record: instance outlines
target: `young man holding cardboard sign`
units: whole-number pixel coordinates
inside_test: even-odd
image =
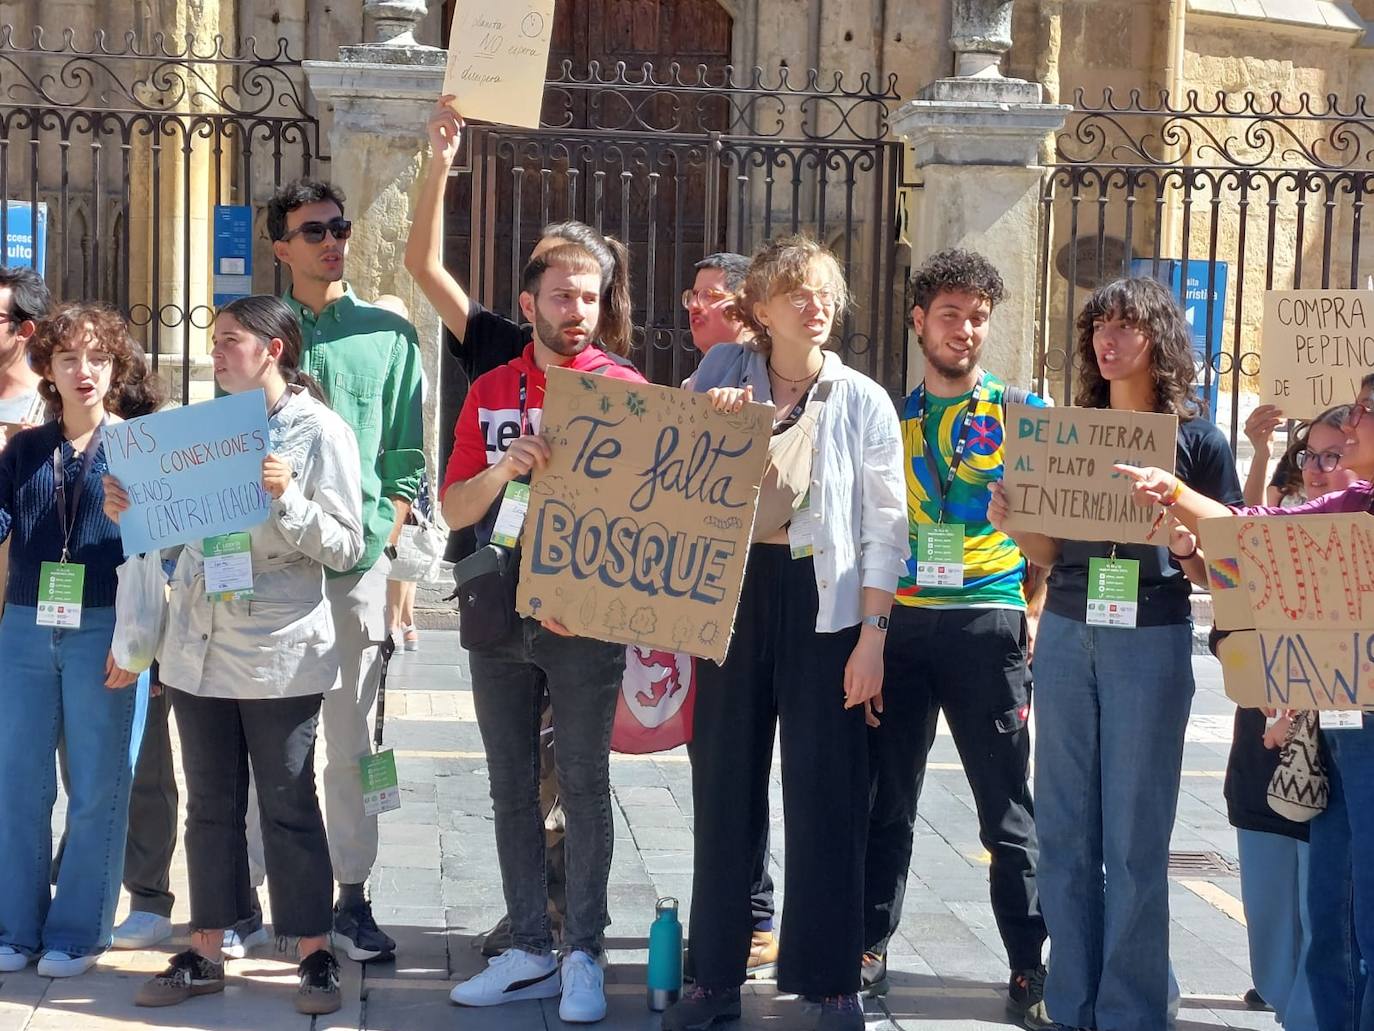
[[[469,649],[476,711],[488,762],[498,853],[513,947],[494,958],[484,972],[454,987],[451,998],[460,1005],[483,1006],[561,995],[560,1019],[580,1023],[599,1021],[606,1013],[602,971],[596,961],[605,924],[613,831],[609,787],[609,739],[625,663],[625,646],[570,635],[560,623],[515,617],[513,590],[509,626]],[[501,542],[512,548],[520,537],[529,496],[528,475],[549,460],[549,443],[539,435],[547,370],[551,365],[643,383],[643,377],[594,346],[601,305],[602,268],[593,254],[573,244],[550,249],[527,265],[519,304],[534,327],[534,338],[519,358],[475,380],[455,426],[455,441],[441,494],[444,518],[451,528],[476,525],[480,545]],[[558,734],[556,759],[566,821],[567,912],[564,935],[567,952],[561,966],[553,953],[547,914],[544,832],[534,774],[538,767],[540,696],[545,678]]]
[[[869,732],[870,774],[873,784],[866,866],[864,980],[870,994],[886,991],[886,946],[899,924],[921,788],[940,713],[944,711],[977,803],[981,840],[991,854],[991,904],[1011,963],[1008,1008],[1021,1017],[1039,1008],[1045,928],[1036,898],[1035,875],[1037,848],[1028,772],[1029,759],[1026,601],[1022,586],[1028,566],[1015,543],[987,523],[988,484],[1001,475],[1007,400],[1043,406],[1041,399],[1010,387],[978,364],[993,308],[1004,297],[1001,276],[982,255],[952,249],[932,256],[913,278],[912,319],[925,360],[925,380],[906,401],[903,423],[911,554],[897,592],[887,647],[882,724]]]

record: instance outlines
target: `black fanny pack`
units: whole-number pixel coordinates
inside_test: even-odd
[[[461,561],[454,569],[460,620],[460,643],[466,649],[489,647],[506,638],[517,626],[519,618],[515,607],[519,573],[519,550],[488,544]]]

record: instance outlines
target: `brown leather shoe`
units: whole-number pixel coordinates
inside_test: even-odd
[[[746,968],[746,977],[752,979],[761,979],[775,977],[779,950],[777,936],[771,931],[756,930],[752,932],[751,945]]]

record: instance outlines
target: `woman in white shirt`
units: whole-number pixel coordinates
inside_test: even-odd
[[[189,804],[185,837],[190,885],[192,945],[138,991],[137,1005],[165,1006],[224,989],[223,932],[251,915],[252,902],[245,834],[250,759],[258,794],[275,934],[299,940],[299,984],[295,1008],[304,1013],[331,1013],[340,1007],[339,967],[329,948],[334,878],[314,780],[314,741],[323,694],[338,685],[339,658],[323,589],[323,569],[349,570],[363,550],[358,452],[353,431],[320,400],[319,387],[299,370],[301,334],[293,313],[275,296],[243,297],[222,309],[215,322],[212,356],[218,385],[233,394],[263,389],[268,410],[269,452],[263,461],[262,486],[270,510],[266,521],[247,532],[251,570],[248,582],[226,593],[208,593],[226,540],[218,537],[184,546],[172,577],[166,634],[159,655],[161,680],[170,693],[181,741]],[[129,504],[120,484],[107,480],[107,514],[115,519]]]
[[[774,404],[775,425],[731,647],[724,664],[699,663],[692,753],[695,861],[690,933],[696,984],[664,1017],[664,1031],[685,1031],[738,1017],[752,926],[750,899],[753,847],[765,816],[775,726],[781,735],[787,890],[781,924],[778,989],[820,1002],[820,1024],[829,1031],[862,1030],[865,1021],[858,995],[862,929],[863,862],[868,802],[865,715],[879,709],[887,617],[908,549],[901,441],[895,409],[883,389],[823,349],[847,300],[842,272],[834,256],[810,239],[794,235],[768,243],[752,260],[738,307],[755,336],[750,344],[720,344],[710,350],[688,388],[709,394],[720,411],[736,410],[750,399]]]

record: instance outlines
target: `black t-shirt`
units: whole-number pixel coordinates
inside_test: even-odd
[[[1205,496],[1228,505],[1243,505],[1243,497],[1230,447],[1220,429],[1203,417],[1180,422],[1177,443],[1176,473],[1183,482]],[[1137,626],[1157,626],[1184,623],[1191,619],[1191,585],[1164,545],[1117,544],[1116,557],[1140,561]],[[1046,609],[1065,618],[1086,621],[1088,560],[1110,556],[1112,542],[1067,541],[1062,542],[1060,556],[1049,577]]]
[[[455,336],[450,336],[450,352],[461,364],[470,382],[518,357],[532,337],[532,327],[518,324],[474,301],[470,301],[469,313],[466,332],[460,343]]]

